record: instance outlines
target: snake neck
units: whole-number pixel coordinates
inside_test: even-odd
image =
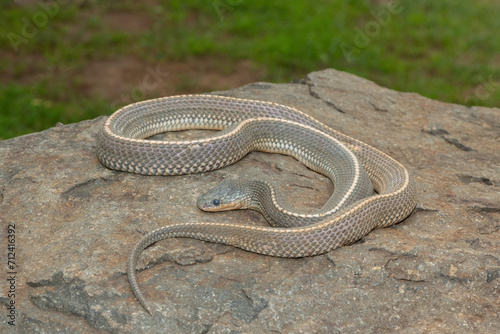
[[[262,214],[264,217],[271,225],[276,226],[281,225],[276,221],[279,219],[277,215],[277,208],[273,204],[276,200],[276,193],[273,187],[267,182],[259,180],[244,180],[235,182],[234,185],[241,194],[241,198],[240,198],[242,205],[240,209],[248,209],[256,211]]]
[[[230,187],[232,192],[232,196],[237,197],[241,204],[240,209],[249,209],[259,211],[261,210],[261,202],[265,199],[262,198],[263,194],[269,194],[270,186],[266,182],[258,180],[239,180],[237,181],[231,181]]]

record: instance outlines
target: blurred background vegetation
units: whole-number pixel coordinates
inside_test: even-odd
[[[492,0],[473,1],[431,0],[410,1],[362,0],[271,1],[265,0],[200,0],[94,1],[19,0],[0,2],[0,140],[48,128],[59,122],[68,123],[110,114],[118,107],[135,101],[173,94],[196,93],[227,89],[258,81],[285,82],[304,77],[307,73],[329,67],[353,73],[395,90],[416,92],[431,98],[467,105],[499,106],[500,99],[500,2]]]

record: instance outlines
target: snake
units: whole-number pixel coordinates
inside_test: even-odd
[[[143,235],[130,251],[127,263],[127,273],[132,292],[148,314],[152,311],[140,289],[135,274],[138,258],[144,249],[155,242],[172,237],[184,237],[229,245],[259,254],[279,257],[294,258],[318,255],[355,242],[376,228],[388,227],[401,221],[411,214],[416,205],[416,186],[410,174],[404,165],[381,151],[356,139],[337,131],[295,108],[272,102],[204,94],[172,96],[142,101],[127,105],[115,112],[107,119],[97,137],[97,157],[102,164],[110,169],[146,175],[180,175],[209,172],[234,164],[252,151],[277,153],[291,156],[313,170],[328,177],[334,185],[333,193],[325,205],[314,213],[297,212],[294,205],[287,202],[268,182],[259,180],[229,180],[209,191],[197,200],[198,207],[205,211],[219,211],[239,209],[253,209],[263,214],[271,226],[257,226],[226,222],[181,222],[161,227]],[[157,134],[188,129],[220,130],[215,136],[195,140],[173,141],[150,139]]]

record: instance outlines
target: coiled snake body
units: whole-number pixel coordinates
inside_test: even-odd
[[[127,264],[127,271],[132,290],[144,308],[151,314],[135,278],[136,262],[143,249],[155,242],[169,237],[186,237],[235,246],[255,253],[283,257],[301,257],[321,254],[358,240],[375,228],[389,226],[400,221],[409,215],[417,204],[414,184],[406,168],[394,159],[372,147],[332,129],[296,109],[274,103],[209,95],[183,95],[144,101],[126,106],[110,116],[99,135],[97,146],[97,155],[102,164],[113,169],[149,175],[176,175],[205,172],[228,166],[255,150],[291,155],[312,169],[329,177],[334,184],[334,192],[324,207],[314,214],[295,213],[292,206],[283,204],[274,190],[264,182],[239,181],[220,186],[198,200],[198,206],[206,211],[249,208],[261,211],[273,227],[250,226],[227,223],[179,223],[163,227],[148,233],[132,248]],[[211,138],[188,141],[161,141],[143,139],[159,133],[184,129],[211,129],[224,131]],[[234,193],[242,195],[238,203],[228,200]]]

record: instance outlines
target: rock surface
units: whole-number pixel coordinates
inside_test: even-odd
[[[95,155],[96,135],[106,117],[52,128],[45,131],[0,142],[0,202],[2,269],[0,331],[28,333],[500,333],[500,110],[454,105],[431,100],[415,94],[396,92],[349,74],[333,70],[310,73],[305,79],[289,84],[257,83],[215,94],[272,101],[296,107],[332,127],[379,148],[407,166],[417,182],[419,204],[411,216],[396,226],[375,230],[357,243],[320,256],[300,259],[283,259],[253,254],[236,248],[188,239],[173,239],[159,242],[145,250],[140,260],[138,278],[142,290],[153,309],[155,316],[149,316],[141,307],[131,292],[125,271],[128,252],[141,235],[166,224],[203,221],[266,224],[259,214],[249,211],[209,214],[198,211],[195,205],[197,197],[226,178],[259,176],[269,180],[304,210],[321,207],[333,190],[330,182],[289,157],[252,152],[240,162],[225,169],[204,174],[170,177],[150,177],[108,170],[99,163]],[[11,286],[5,265],[8,254],[6,234],[15,234],[15,298],[8,298],[7,293]],[[7,305],[15,299],[16,326],[10,326]],[[189,138],[198,133],[186,132],[167,136]],[[15,232],[7,230],[7,225],[15,225]]]

